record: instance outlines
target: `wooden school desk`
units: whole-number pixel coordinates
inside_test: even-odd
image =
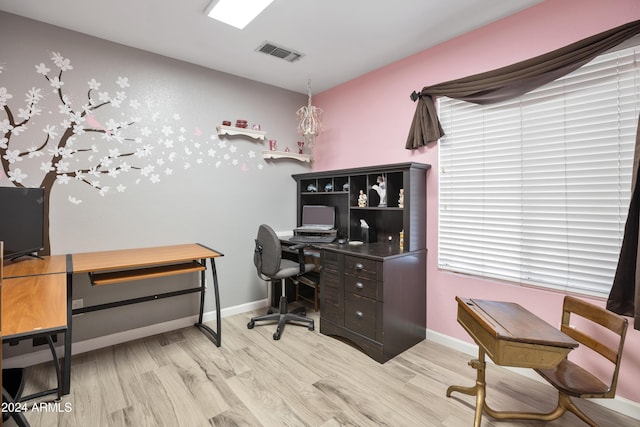
[[[486,366],[485,353],[498,365],[529,368],[549,369],[555,367],[578,343],[516,303],[459,298],[455,297],[458,304],[458,321],[479,346],[479,357],[468,364],[477,371],[476,385],[472,387],[450,386],[446,392],[448,398],[453,391],[476,396],[474,427],[480,427],[482,411],[496,419],[508,419],[513,417],[514,412],[498,412],[489,407],[485,400],[486,394],[485,371]]]

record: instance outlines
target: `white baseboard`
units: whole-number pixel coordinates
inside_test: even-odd
[[[612,399],[591,399],[591,401],[602,406],[635,419],[640,420],[640,403],[617,396]],[[431,330],[427,330],[426,339],[451,348],[474,357],[478,356],[478,346]],[[534,379],[546,384],[542,378],[531,369],[510,367],[504,367],[510,370],[526,377]],[[489,358],[488,362],[492,363]]]
[[[183,328],[193,326],[199,317],[195,315],[182,318],[107,335],[73,343],[72,348],[72,355],[79,354],[134,340]],[[51,352],[47,349],[9,358],[2,361],[3,369],[22,368],[51,361]],[[269,306],[269,300],[266,299],[227,308],[221,310],[221,317],[225,317],[246,312],[263,308]],[[216,320],[216,312],[212,311],[203,314],[203,323]],[[64,355],[64,348],[62,344],[55,348],[59,356]]]

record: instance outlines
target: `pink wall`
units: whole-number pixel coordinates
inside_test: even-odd
[[[324,110],[324,133],[319,136],[314,147],[314,171],[411,161],[427,163],[433,166],[428,176],[427,243],[428,253],[427,326],[431,330],[466,341],[472,341],[456,322],[455,296],[514,301],[529,309],[553,325],[559,325],[563,294],[500,282],[481,279],[439,271],[437,266],[438,170],[436,145],[416,151],[405,150],[404,146],[415,106],[408,97],[411,92],[432,84],[496,68],[546,52],[589,36],[640,18],[640,2],[636,0],[548,0],[527,10],[392,64],[315,96],[314,102]],[[640,373],[640,331],[630,329],[627,336],[617,395],[640,403],[640,388],[637,383]],[[591,299],[597,304],[604,305],[604,299]]]

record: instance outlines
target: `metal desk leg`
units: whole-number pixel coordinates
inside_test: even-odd
[[[54,367],[56,372],[56,378],[58,387],[57,388],[57,400],[61,399],[63,392],[62,376],[61,371],[60,362],[56,352],[52,337],[50,334],[47,338],[47,342],[52,353],[54,363]],[[67,333],[65,330],[65,341]]]
[[[73,271],[69,264],[72,258],[68,255],[67,264],[68,262],[67,271],[67,329],[65,333],[64,350],[63,382],[62,387],[62,394],[66,395],[70,393],[71,374],[72,332],[72,280],[73,274],[69,271]]]
[[[13,418],[17,426],[22,427],[30,427],[30,425],[26,419],[22,412],[9,412],[10,417]],[[3,387],[2,390],[2,398],[6,403],[11,404],[15,403],[13,399],[9,394]]]
[[[476,395],[476,406],[474,420],[474,427],[480,427],[482,414],[486,406],[485,400],[486,396],[486,391],[485,372],[486,366],[485,357],[485,353],[481,346],[479,349],[479,355],[478,359],[471,360],[468,365],[477,370],[477,376],[476,383],[473,387],[451,386],[447,389],[446,396],[450,397],[452,392],[458,392],[469,395]]]
[[[206,325],[202,323],[205,297],[205,272],[201,271],[201,299],[200,304],[199,319],[195,326],[211,335],[217,347],[221,347],[221,315],[219,295],[219,290],[217,274],[214,258],[210,258],[210,262],[211,266],[214,289],[215,304],[216,310],[216,332]],[[206,264],[206,260],[202,262]]]
[[[455,391],[470,395],[476,395],[476,407],[475,412],[474,427],[480,427],[482,413],[484,412],[490,417],[499,420],[525,420],[552,421],[564,414],[568,406],[572,404],[569,397],[560,395],[560,399],[557,408],[548,413],[513,412],[511,411],[497,411],[491,408],[486,402],[486,388],[485,375],[486,369],[485,356],[485,352],[480,346],[479,351],[479,359],[468,362],[470,366],[477,370],[477,378],[475,386],[471,387],[451,386],[447,389],[446,397],[450,397],[451,393]],[[577,415],[587,423],[591,425],[589,420],[583,418]]]

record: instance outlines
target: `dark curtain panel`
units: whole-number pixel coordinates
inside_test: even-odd
[[[479,104],[491,104],[516,97],[543,85],[575,70],[597,56],[640,32],[640,21],[634,21],[545,54],[495,70],[423,88],[420,93],[412,92],[411,99],[418,102],[405,148],[416,149],[443,136],[444,132],[439,122],[433,98],[439,96],[445,96]]]
[[[640,268],[638,268],[638,247],[640,227],[640,189],[638,185],[638,171],[640,164],[640,117],[639,119],[635,147],[632,181],[632,195],[625,227],[620,255],[612,288],[606,306],[608,310],[622,315],[634,317],[634,328],[640,331],[640,287],[636,285],[640,280]]]

